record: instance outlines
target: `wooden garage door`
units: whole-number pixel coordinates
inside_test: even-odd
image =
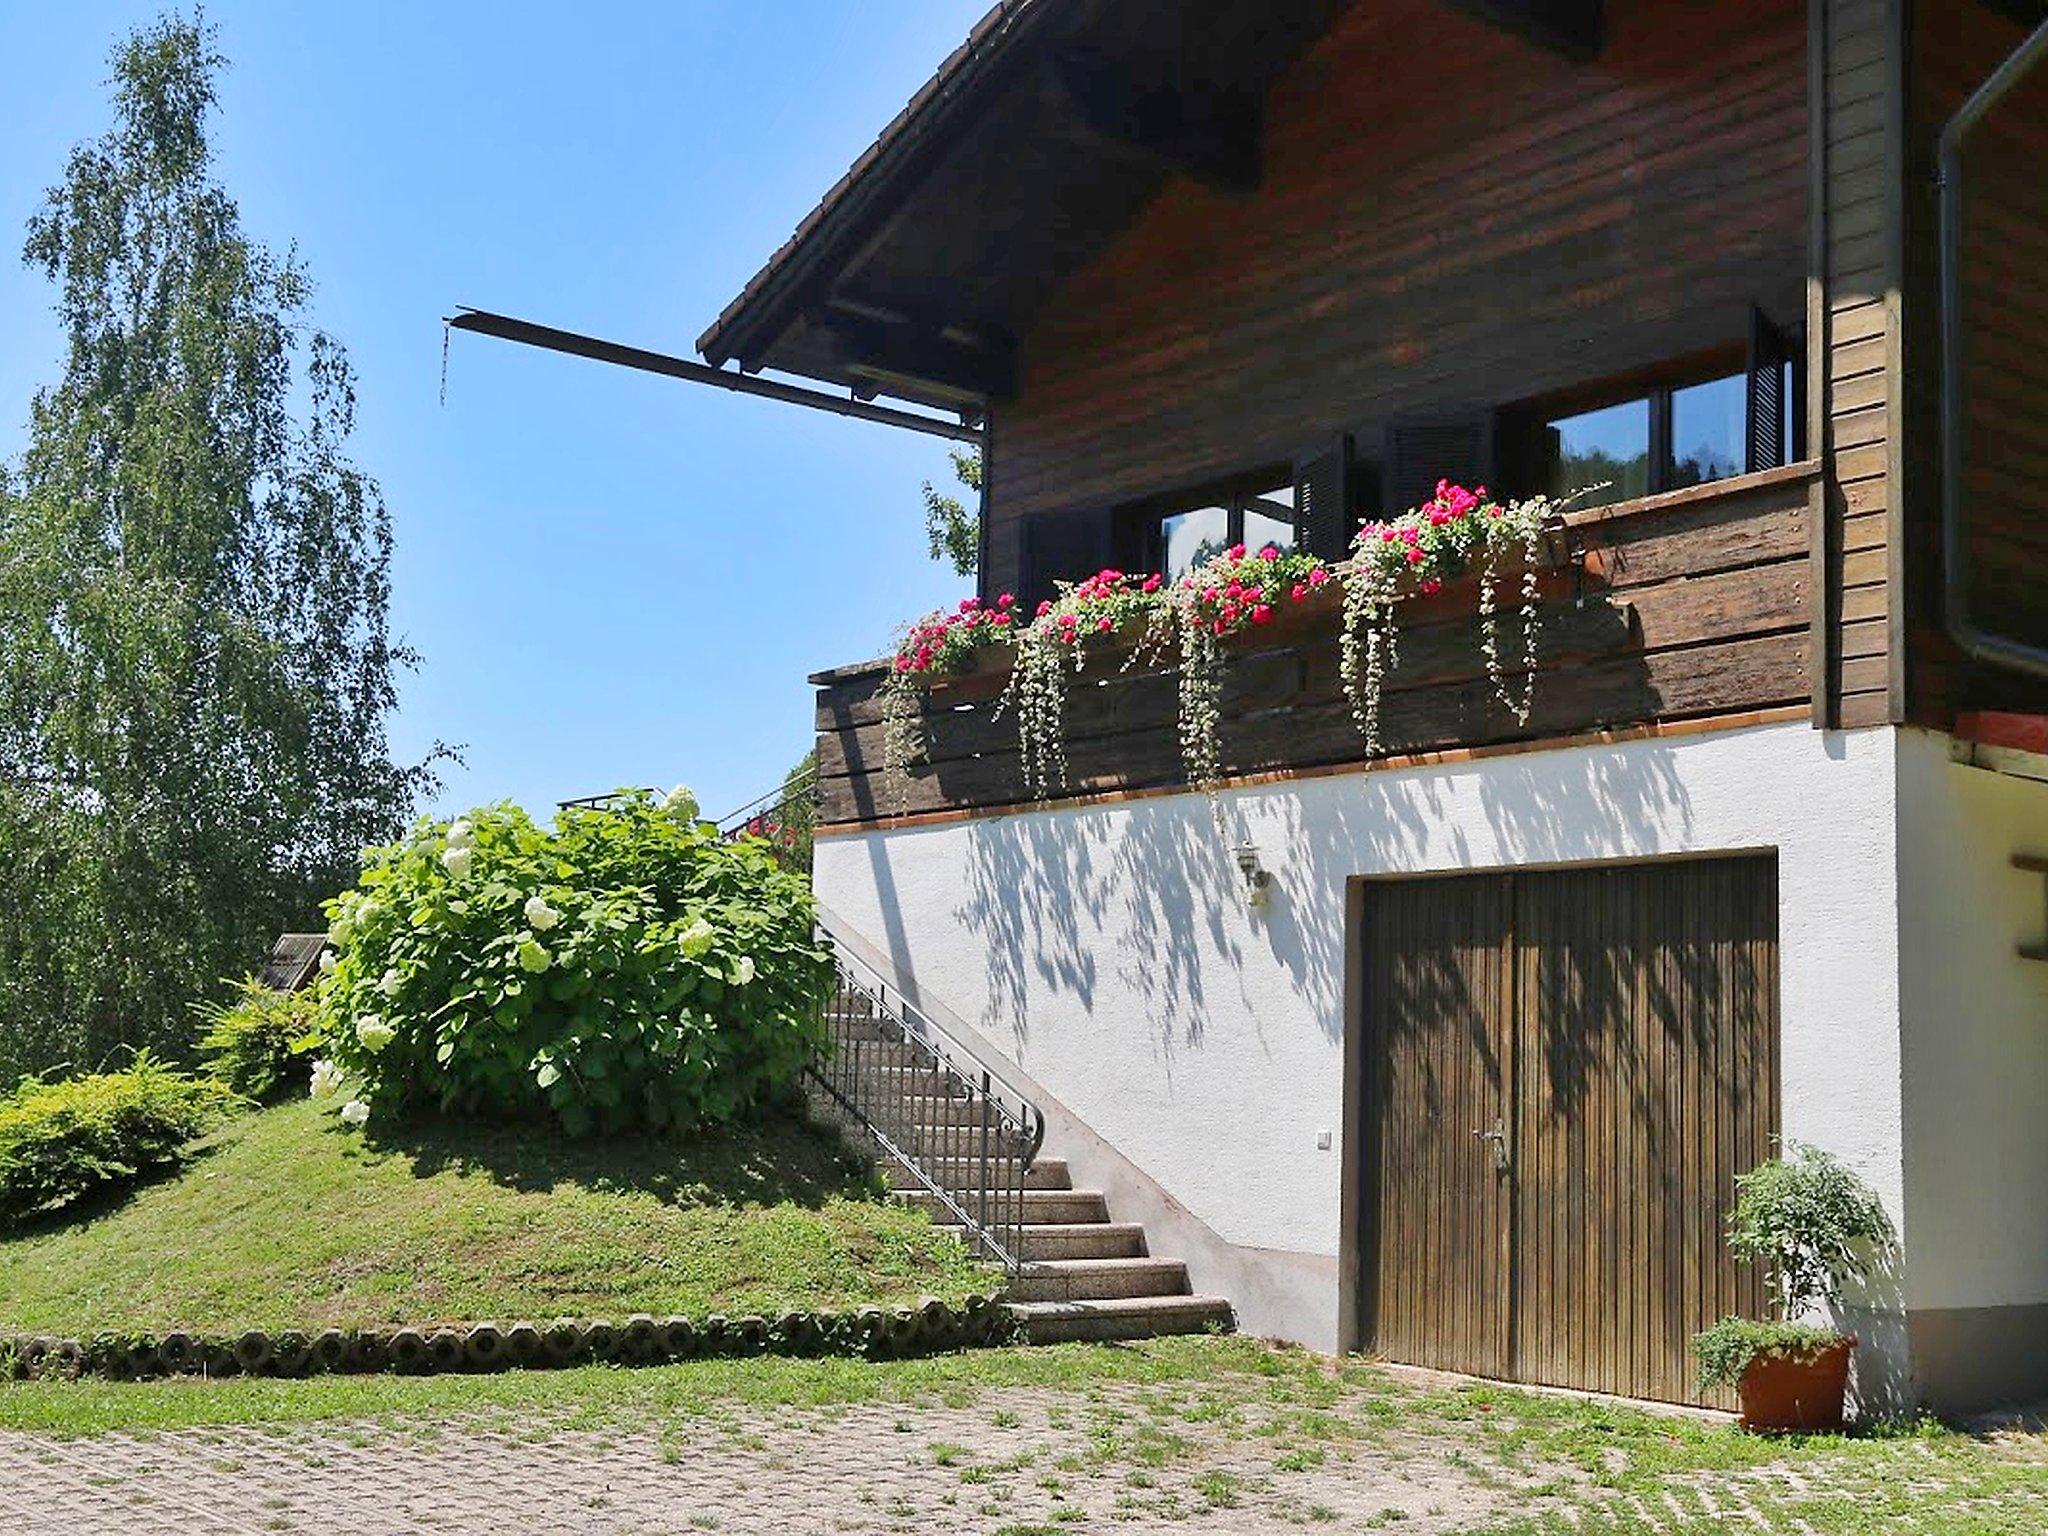
[[[1369,882],[1364,903],[1365,1102],[1364,1338],[1378,1354],[1440,1368],[1668,1400],[1701,1402],[1688,1340],[1724,1312],[1761,1310],[1761,1278],[1731,1263],[1720,1240],[1737,1173],[1766,1158],[1777,1123],[1776,862],[1768,856],[1661,862],[1635,866]]]

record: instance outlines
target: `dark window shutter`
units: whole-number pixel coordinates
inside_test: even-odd
[[[1746,468],[1750,473],[1785,463],[1786,422],[1794,405],[1785,388],[1785,366],[1793,355],[1789,338],[1760,309],[1751,308],[1748,350],[1748,408]]]
[[[1332,561],[1346,557],[1357,526],[1352,469],[1352,439],[1347,435],[1296,461],[1294,471],[1297,546],[1307,553]]]
[[[1039,601],[1056,596],[1055,582],[1075,582],[1100,571],[1112,561],[1112,515],[1103,509],[1039,515],[1023,523],[1023,576],[1017,596],[1028,613]]]
[[[1387,425],[1383,490],[1384,512],[1394,515],[1432,499],[1441,480],[1476,488],[1494,479],[1495,417],[1489,408],[1397,417]]]

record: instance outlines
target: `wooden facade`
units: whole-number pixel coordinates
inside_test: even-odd
[[[1420,443],[1430,471],[1519,494],[1538,489],[1515,446],[1522,416],[1688,368],[1737,366],[1762,325],[1804,356],[1787,465],[1578,517],[1580,559],[1547,608],[1535,719],[1523,727],[1487,701],[1470,614],[1428,605],[1388,699],[1384,737],[1394,753],[1462,751],[1678,722],[1805,715],[1820,727],[1951,723],[1960,709],[2048,707],[2048,687],[1964,658],[1943,630],[1932,144],[1954,108],[2023,37],[2028,4],[1909,5],[1903,0],[1607,0],[1596,47],[1559,48],[1448,0],[1292,1],[1261,56],[1254,177],[1117,157],[1115,224],[1089,236],[1071,219],[1029,289],[997,306],[982,268],[996,225],[960,234],[963,318],[947,334],[1008,337],[988,394],[982,593],[1039,591],[1107,564],[1147,569],[1146,530],[1176,498],[1344,457],[1353,519],[1409,505]],[[2048,426],[2038,404],[2048,319],[2048,214],[2033,170],[2048,139],[2048,79],[2011,105],[1978,152],[1987,196],[1973,203],[1971,539],[1990,622],[2042,633]],[[877,665],[820,673],[817,723],[827,825],[1015,806],[1027,799],[989,675],[941,686],[928,709],[929,758],[903,783],[881,773]],[[1321,770],[1363,758],[1336,675],[1335,619],[1329,612],[1244,642],[1225,702],[1224,767],[1234,776]],[[1070,699],[1070,796],[1160,790],[1179,782],[1171,679],[1111,659]],[[1027,132],[1020,108],[1001,107],[944,170],[949,186],[1015,159],[1020,186],[1092,139],[1046,138],[1045,92],[1017,86],[1033,104],[1031,154],[1000,134]],[[845,286],[890,261],[921,271],[942,316],[945,262],[926,245],[893,257],[894,225],[867,232]],[[821,345],[815,302],[787,333],[793,359]],[[1058,13],[1079,29],[1133,14],[1078,3]],[[841,309],[888,306],[832,288]],[[1051,25],[1045,0],[1011,20]]]
[[[2048,462],[2048,177],[2048,70],[2037,69],[1968,140],[1962,162],[1965,216],[1959,244],[1965,403],[1964,551],[1978,621],[1995,631],[2048,647]],[[1907,719],[1944,729],[1964,710],[2048,711],[2048,685],[1968,660],[1944,631],[1942,591],[1937,143],[1943,127],[2040,19],[2025,9],[1961,0],[1912,8],[1906,44],[1905,350],[1900,403],[1907,442],[1900,584]]]
[[[1580,64],[1430,0],[1377,0],[1353,5],[1268,91],[1264,174],[1257,192],[1241,197],[1180,178],[1046,306],[1023,342],[1018,394],[991,407],[985,590],[1025,590],[1025,528],[1041,514],[1093,511],[1293,460],[1343,432],[1368,463],[1380,460],[1389,423],[1500,408],[1743,342],[1752,304],[1787,326],[1801,320],[1806,266],[1805,18],[1798,0],[1699,0],[1613,4],[1598,65]],[[1445,462],[1437,471],[1458,478],[1482,466]],[[1357,511],[1401,511],[1381,504],[1368,494]]]

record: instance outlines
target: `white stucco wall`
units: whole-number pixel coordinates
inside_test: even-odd
[[[2048,1302],[2048,964],[2021,959],[2015,948],[2044,938],[2044,877],[2011,868],[2013,852],[2048,855],[2048,785],[1950,762],[1946,737],[1902,732],[1898,751],[1902,1025],[1905,1066],[1906,1213],[1914,1234],[1907,1250],[1907,1300],[1912,1309],[2005,1307]]]
[[[1506,756],[1455,766],[1325,777],[1224,794],[1220,834],[1204,797],[1184,795],[818,840],[819,897],[933,996],[983,1033],[1228,1242],[1252,1248],[1335,1256],[1341,1221],[1346,878],[1354,875],[1599,861],[1688,852],[1779,850],[1785,1133],[1844,1155],[1902,1220],[1893,732],[1818,733],[1798,723],[1717,734]],[[1276,880],[1267,913],[1248,913],[1228,846],[1248,837]]]

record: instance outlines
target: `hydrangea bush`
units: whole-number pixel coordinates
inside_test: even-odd
[[[666,799],[627,794],[603,809],[564,809],[550,830],[509,804],[480,809],[450,824],[424,822],[404,842],[367,851],[358,887],[328,904],[331,941],[316,995],[329,1053],[312,1067],[313,1095],[339,1103],[342,1120],[359,1126],[375,1115],[428,1109],[459,1114],[551,1118],[573,1135],[730,1123],[788,1088],[824,1039],[821,1005],[830,974],[828,957],[815,940],[809,882],[783,869],[760,841],[723,842],[684,791]]]

